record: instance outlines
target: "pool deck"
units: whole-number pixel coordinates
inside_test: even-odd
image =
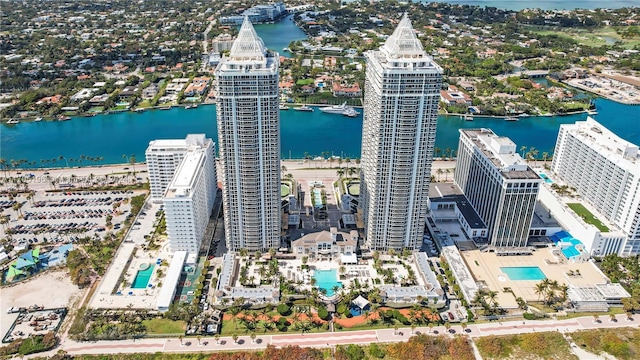
[[[535,293],[535,286],[540,280],[510,280],[508,276],[501,271],[500,267],[515,267],[538,266],[549,280],[557,280],[559,284],[586,285],[606,282],[606,280],[593,264],[588,262],[582,263],[559,262],[549,249],[539,249],[530,256],[497,256],[493,253],[476,250],[461,252],[470,270],[477,281],[484,281],[491,290],[498,292],[497,302],[504,308],[517,308],[516,297],[521,297],[527,301],[540,301],[539,295]],[[566,273],[570,270],[579,270],[582,275],[569,277]],[[515,292],[515,297],[511,293],[502,291],[506,287],[510,287]]]

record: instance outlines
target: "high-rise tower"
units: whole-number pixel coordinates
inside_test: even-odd
[[[228,248],[235,251],[241,248],[246,248],[253,251],[279,246],[281,221],[280,206],[280,144],[278,79],[279,55],[266,49],[249,20],[246,17],[228,56],[223,58],[217,67],[215,73],[217,80],[217,113],[220,159],[221,159],[225,229]]]
[[[380,49],[366,52],[367,65],[365,89],[365,104],[362,144],[362,191],[360,204],[363,209],[366,232],[366,244],[373,249],[416,249],[421,242],[425,224],[431,166],[435,141],[439,95],[442,79],[442,68],[427,55],[415,34],[410,21],[405,14],[394,32]]]
[[[517,153],[515,144],[508,138],[498,136],[489,129],[461,129],[454,180],[487,226],[489,231],[489,244],[498,249],[521,248],[526,246],[536,203],[542,180]]]

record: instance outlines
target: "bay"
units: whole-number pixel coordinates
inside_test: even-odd
[[[277,52],[282,56],[287,57],[291,57],[292,53],[283,51],[284,48],[288,48],[290,43],[293,41],[303,40],[307,38],[306,34],[298,27],[296,25],[293,20],[293,15],[289,15],[277,23],[271,24],[259,24],[253,25],[256,31],[262,39],[266,47]]]
[[[24,159],[35,163],[34,167],[46,166],[66,166],[62,161],[47,163],[40,160],[50,160],[62,156],[67,159],[80,159],[81,155],[104,158],[102,164],[126,162],[123,155],[135,155],[137,161],[144,161],[144,152],[150,141],[156,139],[184,138],[188,133],[203,133],[217,141],[216,114],[214,105],[202,105],[194,109],[148,110],[142,113],[127,112],[91,117],[78,117],[68,121],[22,122],[16,125],[1,124],[0,129],[0,156],[8,161]],[[360,156],[362,125],[362,114],[354,119],[320,112],[303,112],[289,110],[281,112],[281,158],[301,158],[306,154],[319,156],[323,152],[329,152],[336,156],[355,158]],[[516,123],[499,119],[477,118],[473,121],[465,121],[456,116],[439,116],[435,145],[443,150],[457,148],[460,128],[490,128],[499,135],[511,138],[519,146],[534,147],[539,150],[539,157],[544,152],[552,152],[560,125],[586,119],[586,113],[566,116],[520,118]],[[612,131],[631,143],[640,144],[639,107],[619,104],[605,99],[597,99],[596,104],[599,114],[595,118]],[[73,161],[70,165],[93,165],[87,162],[80,163]]]

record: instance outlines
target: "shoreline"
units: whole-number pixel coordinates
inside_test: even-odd
[[[56,122],[69,121],[78,118],[94,117],[98,115],[106,115],[119,114],[128,112],[135,113],[142,113],[148,110],[158,110],[162,111],[171,110],[175,108],[182,108],[182,110],[191,110],[192,108],[187,109],[187,107],[195,105],[200,106],[211,106],[217,104],[214,102],[203,102],[198,104],[183,104],[167,106],[158,106],[142,108],[138,108],[125,110],[112,110],[74,115],[68,115],[72,119],[62,121],[55,118],[34,117],[32,116],[17,118],[2,119],[0,122],[6,125],[19,125],[17,124],[8,124],[8,121],[13,119],[26,122],[36,122],[34,119],[41,118],[40,122]],[[591,110],[581,110],[563,113],[551,113],[525,116],[521,117],[516,115],[506,115],[502,116],[494,115],[480,115],[457,113],[438,113],[438,116],[452,117],[459,116],[463,116],[475,118],[499,119],[503,119],[510,116],[515,116],[519,119],[540,117],[543,118],[558,116],[567,116],[585,113],[589,114]],[[335,105],[335,104],[301,103],[293,102],[295,103],[283,103],[283,105],[289,106],[289,110],[279,110],[284,111],[295,110],[294,106],[311,106],[319,108]],[[635,103],[622,103],[614,99],[610,99],[606,97],[598,96],[605,99],[623,104],[623,105],[634,106],[640,105]],[[357,109],[364,109],[364,105],[347,105]]]

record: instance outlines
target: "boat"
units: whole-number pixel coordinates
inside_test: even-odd
[[[474,120],[473,116],[469,115],[465,115],[461,117],[463,118],[462,119],[465,121],[474,121]]]
[[[288,106],[284,104],[280,104],[279,107],[280,110],[289,110],[289,107]]]
[[[172,106],[164,106],[162,107],[158,108],[161,110],[171,110]]]
[[[348,110],[343,111],[342,115],[349,117],[355,117],[359,115],[360,113],[354,109],[352,108],[346,109]]]
[[[198,107],[198,105],[196,104],[192,105],[189,105],[185,106],[185,109],[193,109]]]
[[[530,115],[526,113],[523,113],[518,116],[520,117],[529,117]]]
[[[349,106],[348,107],[345,101],[342,105],[327,106],[325,107],[320,108],[319,110],[326,113],[335,114],[344,114],[345,112],[346,111],[350,109],[353,110],[353,107]]]
[[[143,108],[136,108],[134,111],[134,112],[139,113],[141,113],[145,111],[147,109]]]
[[[507,117],[505,117],[505,121],[518,121],[518,118],[517,117],[509,116]]]
[[[313,112],[314,110],[314,109],[306,105],[303,105],[303,106],[295,108],[293,109],[298,111]]]
[[[34,122],[39,122],[43,120],[42,117],[36,117],[34,120]]]
[[[7,123],[8,124],[18,124],[20,121],[18,119],[14,119],[12,118],[8,120]]]
[[[587,113],[589,115],[598,115],[598,112],[594,110],[588,110]]]
[[[290,52],[291,50],[287,47],[286,47],[281,50],[284,52]]]
[[[60,115],[57,116],[57,121],[67,121],[72,119],[68,116]]]

